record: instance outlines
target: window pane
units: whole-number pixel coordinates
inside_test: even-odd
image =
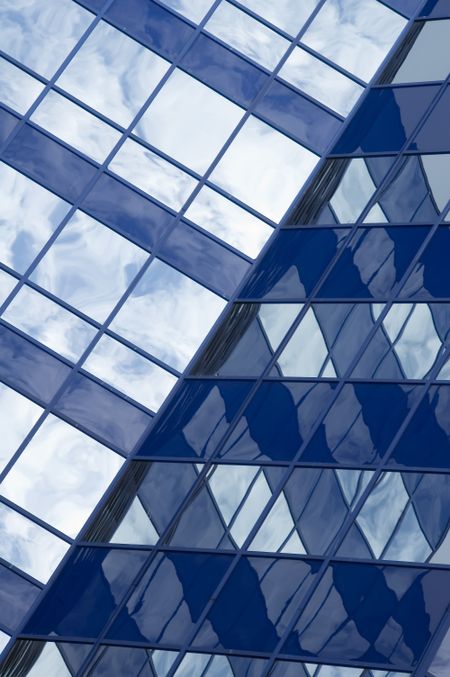
[[[0,269],[0,305],[2,304],[15,286],[18,281],[16,278],[11,275]]]
[[[450,20],[436,20],[425,23],[411,49],[393,79],[393,83],[421,82],[446,79],[450,70]]]
[[[206,13],[213,4],[213,0],[195,0],[195,3],[191,0],[162,0],[163,4],[175,10],[192,21],[198,23],[201,21]]]
[[[2,442],[0,446],[0,472],[16,451],[43,411],[43,409],[30,400],[21,395],[14,390],[0,382],[0,433]]]
[[[24,114],[42,91],[45,85],[35,79],[5,59],[0,58],[0,96],[3,103],[22,114]]]

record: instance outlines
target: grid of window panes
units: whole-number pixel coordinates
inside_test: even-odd
[[[340,130],[343,122],[420,4],[414,0],[340,2],[335,0],[151,2],[147,0],[72,1],[68,0],[0,0],[0,191],[0,291],[0,388],[2,427],[0,506],[0,598],[0,641],[5,647],[130,453],[139,448],[152,419],[196,353],[257,256]],[[368,342],[361,329],[372,321],[390,339],[390,357],[400,361],[404,379],[423,379],[439,360],[447,339],[435,330],[435,312],[425,304],[403,304],[401,320],[394,304],[387,314],[382,291],[365,305],[356,297],[344,305],[311,298],[312,288],[290,298],[282,282],[281,303],[261,304],[262,293],[246,293],[231,310],[231,344],[213,353],[213,374],[229,378],[218,386],[205,380],[187,380],[177,394],[190,409],[192,388],[211,389],[212,397],[183,440],[196,446],[197,425],[205,436],[195,464],[180,444],[179,463],[130,464],[125,477],[144,487],[151,470],[161,474],[149,490],[160,507],[177,485],[164,518],[154,515],[143,498],[121,488],[110,518],[87,540],[137,545],[132,554],[120,546],[112,552],[111,578],[119,576],[122,593],[148,561],[148,547],[156,544],[174,519],[185,520],[184,501],[202,486],[194,520],[209,519],[209,496],[224,534],[213,545],[199,521],[196,542],[188,528],[171,530],[170,546],[320,555],[295,526],[299,518],[279,487],[288,465],[239,464],[228,460],[250,460],[245,454],[204,466],[224,433],[215,415],[231,399],[234,417],[263,371],[270,381],[275,376],[344,379],[348,365],[340,347],[330,349],[319,307],[355,339]],[[332,160],[323,167],[340,187],[329,201],[337,223],[349,224],[365,197],[372,202],[367,222],[388,222],[384,206],[371,198],[392,173],[389,158]],[[163,661],[154,674],[212,674],[224,669],[228,658],[209,656],[201,640],[183,649],[179,637],[145,659]],[[349,516],[378,479],[373,465],[342,476],[330,467],[325,481],[338,482]],[[326,265],[339,250],[353,252],[354,228],[314,229],[327,243],[311,242],[309,265]],[[79,668],[52,644],[34,654],[38,670],[75,674],[94,651],[88,643],[73,645]],[[296,609],[319,564],[261,557],[261,581],[281,564],[305,579],[289,603]],[[67,565],[82,585],[99,565],[108,580],[108,549],[74,549],[76,562]],[[417,326],[426,327],[426,369],[422,375],[407,353]],[[438,84],[425,86],[412,106],[418,120],[441,90]],[[204,579],[217,585],[234,558],[224,553]],[[109,640],[99,620],[86,611],[86,621],[98,622],[95,630],[56,633]],[[314,333],[315,355],[304,354],[304,367],[296,365],[296,346]],[[270,548],[265,544],[277,521],[291,515],[290,528]],[[369,239],[382,228],[357,232],[372,257],[372,247],[380,247],[387,260],[395,254]],[[139,453],[154,457],[172,455],[159,452],[156,429]],[[166,555],[157,554],[152,576],[170,579]],[[427,170],[427,182],[440,181],[442,165]],[[244,369],[239,357],[241,341],[251,347]],[[373,89],[365,105],[379,110],[382,105]],[[414,505],[414,490],[406,487],[405,511]],[[438,209],[446,196],[441,186],[433,197]],[[444,52],[437,34],[424,39]],[[409,136],[415,121],[405,121],[405,133]],[[441,80],[445,75],[434,73],[423,80]],[[401,107],[407,88],[393,102]],[[236,651],[258,652],[251,644]],[[330,253],[330,239],[336,238],[336,252]],[[357,150],[336,148],[341,156]],[[266,256],[273,256],[283,234]],[[259,329],[266,343],[261,355]],[[348,193],[357,180],[356,198]],[[245,555],[241,567],[253,566]],[[382,149],[395,154],[401,146]],[[266,372],[265,357],[274,363]]]

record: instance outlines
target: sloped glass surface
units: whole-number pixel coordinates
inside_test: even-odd
[[[275,4],[270,0],[241,0],[241,4],[247,7],[268,21],[281,28],[286,32],[295,36],[301,27],[309,17],[317,5],[319,0],[278,0]]]
[[[412,47],[392,80],[393,83],[421,82],[443,80],[447,77],[450,69],[450,20],[436,20],[425,22]]]
[[[43,409],[27,398],[0,382],[0,428],[1,436],[0,469],[1,471],[13,455],[42,413]]]
[[[1,101],[11,108],[22,114],[24,114],[42,91],[44,88],[44,84],[35,79],[25,72],[5,59],[0,57],[0,81]]]

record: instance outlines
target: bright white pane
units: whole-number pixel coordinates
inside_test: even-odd
[[[50,415],[45,421],[8,474],[0,487],[0,492],[9,499],[71,537],[75,537],[98,502],[123,463],[123,458],[73,427],[54,416]]]
[[[364,90],[361,86],[320,60],[297,46],[290,55],[280,71],[280,76],[319,101],[333,109],[344,116],[349,113]]]
[[[185,172],[179,169],[161,157],[132,140],[128,139],[123,145],[115,156],[109,166],[110,170],[114,172],[161,202],[176,210],[180,209],[192,192],[197,184],[197,180]]]
[[[24,114],[42,91],[44,87],[43,84],[6,60],[0,57],[0,100],[6,105],[22,114]]]
[[[43,409],[30,400],[21,395],[14,390],[1,383],[0,385],[0,471],[2,471],[6,464],[11,458],[42,413]]]
[[[233,538],[239,547],[242,547],[248,535],[254,526],[262,511],[272,495],[270,488],[263,473],[261,472],[254,483],[240,508],[235,520],[232,525],[230,531]]]
[[[42,651],[36,661],[28,672],[26,677],[70,677],[71,675],[55,643],[51,642],[47,642],[44,646]]]
[[[305,315],[284,349],[279,358],[278,363],[284,376],[315,377],[321,375],[321,371],[325,364],[328,358],[328,350],[319,324],[315,316],[313,309],[310,308]],[[330,360],[330,373],[324,374],[332,377],[336,375]]]
[[[12,564],[44,583],[48,580],[68,549],[69,545],[49,532],[4,504],[0,503],[0,556]]]
[[[87,104],[125,127],[129,124],[168,69],[169,63],[121,32],[101,20],[56,83]]]
[[[273,69],[278,63],[290,45],[289,41],[273,31],[246,13],[227,2],[223,1],[215,11],[207,23],[205,29],[247,56],[269,69]]]
[[[185,213],[187,218],[252,258],[256,258],[263,247],[273,232],[273,228],[247,211],[243,209],[205,185],[200,191]]]
[[[112,543],[124,544],[153,545],[158,541],[159,536],[154,526],[142,505],[142,504],[137,496],[133,501],[110,541]]]
[[[241,118],[245,111],[197,80],[177,69],[171,76],[153,101],[134,131],[149,143],[160,149],[181,163],[200,173],[206,170]]]
[[[16,285],[18,281],[16,278],[11,275],[0,269],[0,305],[2,304]]]
[[[121,297],[147,258],[148,253],[121,236],[80,211],[77,211],[47,252],[31,276],[32,280],[84,313],[101,322],[104,321]]]
[[[95,335],[97,330],[92,326],[58,304],[54,302],[27,286],[23,286],[3,313],[2,318],[37,340],[70,360],[75,361],[79,358]]]
[[[210,489],[226,523],[228,525],[233,517],[252,483],[259,469],[257,466],[225,465],[219,465],[214,468],[214,471],[209,480]]]
[[[225,301],[196,282],[157,259],[151,265],[111,324],[111,329],[180,371],[185,368],[225,306]]]
[[[288,537],[294,527],[293,519],[287,502],[283,492],[281,493],[274,504],[264,522],[258,531],[250,546],[250,549],[260,551],[277,552]],[[298,554],[305,554],[305,550],[297,534],[296,541],[297,548],[294,552]]]
[[[214,0],[162,0],[163,4],[175,10],[187,18],[196,23],[199,23],[212,5]]]
[[[84,364],[83,368],[154,411],[157,411],[177,381],[177,378],[168,372],[117,341],[107,336],[103,336]]]
[[[28,178],[4,164],[0,162],[0,258],[2,262],[21,273],[25,271],[67,213],[70,205]]]
[[[296,35],[317,5],[320,0],[240,0],[241,4],[247,7],[267,20],[292,35]]]
[[[368,170],[364,159],[360,158],[356,158],[351,160],[349,165],[343,177],[330,202],[330,204],[337,218],[339,223],[355,223],[375,191],[376,187],[374,182]]]
[[[0,630],[0,655],[8,643],[10,639],[10,636],[4,632]]]
[[[32,115],[30,119],[77,149],[101,163],[109,153],[120,138],[121,133],[54,91],[50,91]]]
[[[70,0],[15,0],[0,0],[0,41],[3,51],[9,54],[30,68],[47,78],[51,77],[78,41],[83,33],[94,18],[92,14]]]
[[[251,116],[230,146],[211,176],[211,180],[256,210],[277,222],[281,219],[319,160],[318,156],[294,142],[268,125]]]

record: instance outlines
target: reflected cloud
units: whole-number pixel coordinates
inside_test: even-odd
[[[42,413],[43,409],[27,398],[21,395],[14,390],[0,382],[0,432],[2,442],[0,448],[0,471],[2,471]]]
[[[292,35],[296,35],[299,31],[317,5],[320,0],[278,0],[274,3],[273,0],[240,0],[240,3],[275,25]]]
[[[28,109],[44,88],[44,84],[35,79],[5,59],[0,57],[0,98],[1,102],[20,113],[25,114]]]
[[[15,277],[11,275],[0,269],[0,305],[2,304],[16,285],[18,281]]]

